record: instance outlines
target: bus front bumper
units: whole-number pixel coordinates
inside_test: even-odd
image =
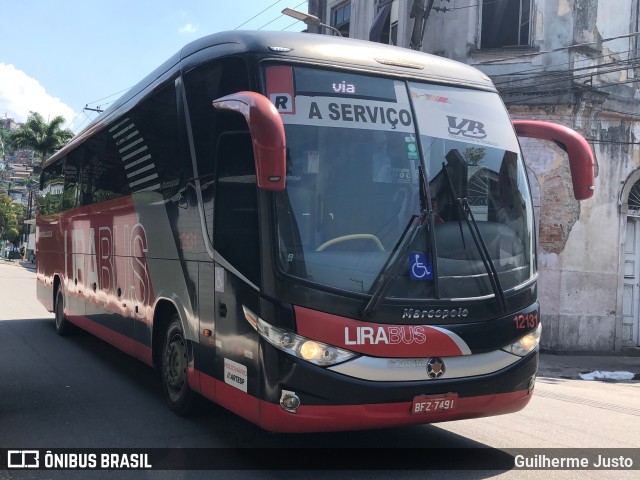
[[[293,413],[286,411],[279,405],[263,401],[260,406],[259,425],[266,430],[286,433],[354,430],[382,428],[442,422],[512,413],[522,409],[529,403],[533,391],[523,390],[514,392],[459,398],[455,410],[429,413],[412,413],[412,402],[355,405],[309,406],[302,405]]]
[[[266,430],[277,432],[308,432],[368,429],[441,422],[505,414],[519,411],[527,405],[532,396],[538,364],[538,352],[535,351],[508,367],[490,374],[450,380],[440,380],[424,382],[379,382],[356,379],[301,362],[294,362],[287,374],[279,378],[286,378],[286,382],[266,382],[266,397],[260,401],[257,423]],[[435,409],[417,412],[416,401],[425,396],[430,399],[447,395],[454,397],[455,407],[450,409]],[[298,407],[288,412],[281,404],[281,400],[289,391],[301,401]],[[274,350],[266,356],[279,355]]]

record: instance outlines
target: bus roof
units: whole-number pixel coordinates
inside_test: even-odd
[[[64,147],[45,162],[45,166],[51,163],[71,149],[83,142],[90,136],[137,103],[140,99],[177,73],[178,69],[198,65],[192,61],[197,56],[199,62],[235,54],[252,53],[278,60],[287,60],[396,76],[493,91],[497,91],[489,77],[477,69],[462,63],[418,51],[368,41],[317,34],[288,32],[248,31],[231,31],[212,34],[189,43],[129,90],[77,135]],[[212,49],[210,58],[206,54],[206,49]]]

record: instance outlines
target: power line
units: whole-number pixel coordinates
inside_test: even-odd
[[[494,85],[498,87],[502,94],[516,92],[526,87],[530,88],[535,86],[537,88],[558,83],[578,80],[586,78],[591,78],[595,76],[600,76],[616,72],[628,70],[640,65],[640,60],[633,60],[635,61],[626,62],[622,65],[618,62],[613,62],[605,66],[612,68],[602,68],[602,69],[577,75],[573,74],[574,70],[566,72],[558,72],[554,75],[548,75],[553,77],[554,76],[559,78],[552,80],[540,82],[543,77],[542,75],[533,79],[536,80],[535,85],[519,85],[508,88],[499,88],[499,85],[503,85],[511,83],[506,81]],[[527,80],[525,79],[514,80],[520,82]],[[588,67],[588,69],[594,69],[594,67]]]
[[[577,60],[544,66],[540,66],[512,72],[499,74],[490,74],[491,78],[493,79],[501,77],[505,77],[518,76],[541,71],[545,74],[552,73],[558,70],[551,70],[560,67],[577,64],[585,62],[592,62],[595,60],[614,56],[610,53],[605,54],[580,60]],[[615,52],[616,56],[627,53],[635,52],[635,49],[625,51]],[[595,68],[593,67],[576,67],[570,71],[583,68]]]
[[[602,110],[598,112],[597,116],[603,116],[615,114],[622,115],[626,117],[625,121],[634,122],[640,122],[640,114],[609,109],[604,107]],[[544,116],[550,119],[558,119],[562,118],[571,120],[575,119],[575,114],[569,113],[557,113],[555,112],[550,114],[545,114]],[[518,116],[517,111],[515,116]]]
[[[286,27],[282,29],[281,30],[281,31],[285,31],[289,28],[295,25],[300,21],[298,20],[295,21]]]
[[[432,7],[434,11],[440,12],[447,13],[445,12],[452,11],[466,9],[479,7],[481,3],[477,3],[471,5],[459,7],[452,7],[450,8],[445,6],[443,7]],[[493,4],[498,2],[500,0],[496,0],[489,2],[487,1],[482,4],[484,6]]]
[[[265,12],[283,0],[278,0],[273,3],[264,9],[259,12],[255,15],[236,27],[235,26],[234,31],[245,25]],[[112,97],[128,91],[132,87],[128,87],[115,93],[97,100],[86,103],[86,106],[96,104],[101,101]],[[282,16],[282,15],[273,20],[271,23]],[[295,7],[296,8],[306,2],[306,1]],[[107,102],[105,105],[107,105],[114,102]],[[75,122],[77,115],[76,117],[71,123]]]
[[[80,111],[73,120],[67,123],[64,128],[67,129],[76,121],[79,116],[83,113],[84,109]]]
[[[514,59],[518,60],[523,58],[558,52],[564,50],[581,47],[585,47],[591,45],[615,40],[623,38],[627,38],[640,35],[640,32],[633,32],[631,33],[607,38],[596,41],[570,45],[568,46],[555,48],[550,50],[526,53],[516,56],[500,58],[500,59],[489,60],[472,64],[473,66],[478,65],[485,65]]]
[[[267,7],[252,17],[235,28],[233,29],[236,30],[250,22],[250,21],[254,19],[274,6],[282,0],[277,0],[277,1]]]
[[[122,90],[103,98],[96,100],[97,101],[88,102],[86,105],[94,104],[106,99],[107,99],[120,94],[124,92],[129,90],[132,87],[129,87]],[[109,102],[106,104],[111,103],[113,102]]]
[[[268,22],[262,26],[257,29],[260,30],[265,27],[276,21],[285,15],[283,14],[282,14]],[[308,2],[306,0],[293,7],[295,9]]]
[[[543,92],[534,92],[530,94],[524,94],[527,98],[532,99],[551,97],[573,92],[577,89],[576,85],[561,89],[556,89]],[[628,81],[614,82],[607,84],[603,84],[595,86],[589,86],[589,90],[598,90],[604,88],[608,88],[627,84],[640,82],[640,79],[633,79]],[[522,100],[516,100],[510,101],[504,100],[505,105],[522,104]],[[518,92],[510,92],[507,94],[514,94]]]
[[[83,123],[89,118],[84,111],[87,109],[95,111],[87,106],[95,104],[130,90],[131,86],[115,93],[99,99],[87,103],[83,109],[72,121],[67,124],[67,127],[73,124],[77,119],[81,113],[85,113],[86,118]],[[283,0],[277,0],[241,24],[234,28],[234,31],[242,27],[282,1]],[[260,30],[284,16],[283,14],[280,15],[257,29]],[[283,31],[298,23],[300,21],[296,21],[284,28]],[[292,8],[297,8],[308,2],[305,0]],[[100,105],[98,108],[111,104],[114,101],[110,101]]]
[[[592,138],[586,138],[585,136],[585,141],[586,139],[589,143],[598,144],[606,144],[627,145],[640,145],[640,142],[625,142],[609,140],[600,140]]]

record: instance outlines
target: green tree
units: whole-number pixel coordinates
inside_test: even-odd
[[[6,155],[7,157],[13,149],[11,143],[11,136],[10,131],[2,127],[0,127],[0,161],[5,159]]]
[[[10,197],[5,194],[0,194],[0,224],[1,238],[13,242],[18,238],[20,230],[19,226],[24,216],[25,210],[23,205],[13,203]]]
[[[38,153],[43,161],[49,156],[62,147],[67,141],[73,137],[73,132],[67,129],[62,128],[66,120],[61,116],[57,116],[47,123],[38,112],[30,112],[23,128],[14,132],[10,137],[14,147],[31,149]]]

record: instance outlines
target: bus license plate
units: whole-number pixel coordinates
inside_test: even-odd
[[[412,407],[412,414],[427,414],[436,412],[449,411],[453,410],[457,407],[458,395],[454,393],[447,393],[449,394],[431,395],[422,395],[414,397]]]

